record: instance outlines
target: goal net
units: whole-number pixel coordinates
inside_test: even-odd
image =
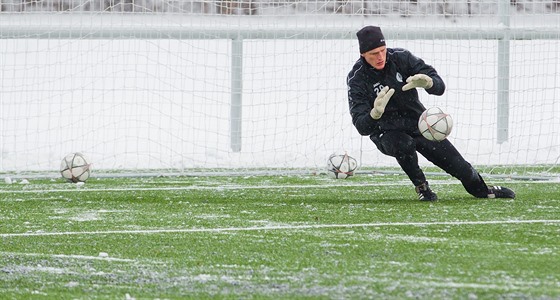
[[[440,106],[454,118],[454,130],[449,138],[469,162],[487,173],[499,172],[509,176],[558,176],[560,155],[560,1],[396,1],[373,0],[359,1],[169,0],[165,1],[135,0],[53,0],[37,1],[9,0],[0,2],[0,173],[52,173],[58,170],[61,159],[68,153],[81,152],[89,158],[96,172],[126,171],[132,174],[157,172],[187,174],[202,170],[258,170],[323,172],[329,154],[346,152],[357,159],[362,170],[397,166],[395,160],[380,153],[368,137],[361,137],[352,125],[348,109],[346,76],[359,56],[355,32],[365,25],[382,26],[389,47],[406,48],[436,68],[446,83],[447,89],[443,96],[431,96],[420,90],[420,98],[426,107]],[[432,166],[421,157],[422,166]]]

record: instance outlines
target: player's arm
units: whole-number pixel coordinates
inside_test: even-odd
[[[437,72],[432,66],[427,64],[421,59],[409,53],[408,58],[409,74],[414,74],[406,79],[407,84],[403,86],[402,90],[405,91],[415,88],[424,88],[429,94],[438,95],[442,95],[445,90],[445,84],[442,79]]]
[[[377,95],[373,95],[369,95],[367,90],[360,81],[351,82],[353,81],[348,80],[348,98],[353,124],[361,135],[372,135],[378,127],[377,123],[384,113],[387,105],[395,90],[388,87],[381,89]],[[371,99],[375,96],[377,97],[372,101]]]
[[[361,135],[369,135],[375,132],[376,128],[378,127],[377,120],[373,119],[371,115],[372,107],[372,102],[371,97],[368,93],[367,89],[365,88],[361,79],[357,79],[353,77],[347,79],[348,91],[348,97],[350,113],[351,115],[353,124]]]
[[[372,109],[371,105],[366,96],[349,88],[348,97],[350,112],[352,119],[353,124],[361,135],[368,135],[372,134],[375,130],[377,126],[377,121],[371,117],[370,112]]]

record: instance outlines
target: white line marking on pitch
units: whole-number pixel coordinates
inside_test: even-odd
[[[214,190],[218,191],[223,190],[259,189],[266,189],[309,188],[341,187],[356,187],[379,186],[383,185],[386,186],[392,186],[403,185],[403,183],[386,183],[382,184],[378,183],[361,183],[357,184],[351,183],[353,184],[336,184],[314,185],[269,185],[251,186],[247,185],[213,186],[188,186],[166,187],[155,187],[151,188],[147,187],[119,188],[91,188],[93,189],[83,188],[57,189],[49,190],[44,189],[42,190],[0,190],[0,194],[5,193],[41,193],[64,192],[116,192],[139,191],[177,191],[186,190],[184,191],[193,190]]]
[[[319,229],[338,228],[375,227],[400,226],[420,226],[443,225],[452,225],[450,226],[465,225],[522,224],[559,224],[560,220],[496,220],[492,221],[468,221],[446,222],[398,222],[376,223],[352,224],[320,224],[284,226],[256,227],[237,227],[215,228],[168,229],[136,230],[119,230],[97,231],[71,232],[38,232],[16,233],[6,233],[0,234],[0,237],[15,237],[38,236],[53,236],[76,235],[90,235],[113,234],[147,234],[170,233],[205,233],[245,231],[289,230]]]
[[[110,257],[93,256],[77,255],[52,254],[32,253],[7,252],[0,252],[2,256],[8,255],[19,256],[42,257],[48,257],[72,259],[95,260],[109,261],[128,262],[136,262],[130,259],[125,259]]]
[[[312,188],[341,187],[367,187],[390,186],[401,186],[409,184],[407,181],[399,181],[395,182],[368,183],[364,182],[348,183],[331,183],[308,185],[258,185],[254,186],[244,185],[207,186],[183,186],[145,187],[101,188],[89,188],[86,186],[79,188],[58,189],[16,190],[0,190],[0,194],[14,194],[37,193],[81,192],[116,192],[139,191],[172,191],[207,190],[214,190],[218,191],[223,190],[260,189],[291,189],[295,188],[299,189]],[[458,181],[442,180],[429,181],[433,185],[450,185],[461,184]],[[508,181],[508,183],[520,183],[516,181]],[[499,183],[502,181],[497,181],[493,183]],[[536,181],[534,183],[542,183]]]

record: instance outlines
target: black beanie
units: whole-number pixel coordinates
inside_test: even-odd
[[[376,26],[366,26],[360,30],[356,33],[359,43],[360,53],[364,53],[376,48],[382,46],[386,45],[385,40],[380,28]]]

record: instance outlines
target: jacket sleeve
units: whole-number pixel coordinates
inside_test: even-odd
[[[433,81],[433,86],[426,90],[427,93],[440,96],[445,92],[445,84],[442,79],[437,72],[434,67],[425,63],[423,60],[417,57],[410,53],[408,59],[408,63],[410,67],[410,74],[425,74],[431,77]]]
[[[372,107],[371,96],[368,96],[366,89],[364,85],[364,81],[350,74],[347,79],[349,108],[353,124],[361,135],[371,135],[377,127],[377,122],[379,121],[373,119],[370,114]]]

